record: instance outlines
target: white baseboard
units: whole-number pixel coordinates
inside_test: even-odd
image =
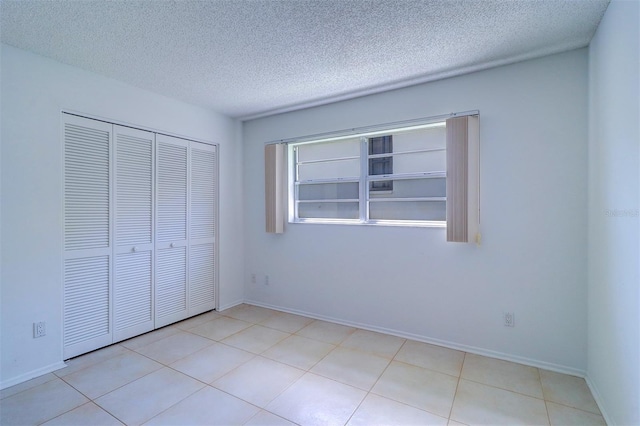
[[[219,306],[216,310],[220,312],[225,310],[239,305],[245,303],[244,300],[238,300],[228,304]]]
[[[604,408],[604,402],[599,391],[597,387],[588,374],[585,375],[585,380],[590,390],[607,425],[615,425],[615,424],[608,414]]]
[[[250,300],[245,300],[244,303],[308,317],[371,331],[379,332],[448,348],[522,364],[556,372],[586,378],[586,371],[562,365],[537,360],[529,358],[495,351],[491,350],[433,338],[428,336],[418,335],[397,330],[349,321],[317,314],[315,313],[286,308],[279,306],[267,304],[258,301]]]
[[[25,373],[10,379],[4,380],[0,383],[0,389],[4,389],[21,383],[40,376],[57,370],[66,367],[66,364],[61,361],[56,363]]]
[[[40,376],[57,370],[66,367],[65,363],[61,361],[29,372],[20,375],[0,382],[0,390],[16,385]],[[244,303],[244,300],[238,300],[224,306],[220,306],[217,310],[222,311]]]

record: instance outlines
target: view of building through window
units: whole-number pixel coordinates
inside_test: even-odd
[[[290,187],[291,222],[300,222],[437,225],[442,226],[446,219],[446,129],[444,121],[368,134],[352,135],[335,139],[289,144],[292,181]]]

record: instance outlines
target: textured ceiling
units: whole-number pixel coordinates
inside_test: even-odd
[[[373,0],[306,0],[260,1],[251,0],[171,1],[160,0],[114,1],[22,1],[2,0],[0,5],[2,42],[159,93],[212,109],[233,117],[246,118],[310,106],[450,76],[586,46],[593,35],[609,0]]]

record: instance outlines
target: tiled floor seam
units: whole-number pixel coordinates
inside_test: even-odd
[[[145,374],[129,382],[123,384],[109,391],[94,398],[92,398],[85,394],[70,383],[65,380],[66,376],[58,378],[89,400],[89,402],[92,402],[110,415],[112,416],[122,423],[126,424],[125,422],[109,411],[104,407],[99,404],[96,400],[104,396],[116,391],[121,388],[142,379],[147,376],[156,372],[163,368],[167,368],[178,373],[189,377],[201,383],[205,386],[211,386],[209,384],[189,375],[175,369],[168,364],[163,363],[131,349],[125,348],[126,349],[161,365],[161,367]],[[168,409],[202,389],[201,388],[171,406],[166,409]],[[82,371],[86,368],[100,364],[101,363],[95,363],[77,371]],[[76,407],[70,410],[62,414],[65,414],[79,407]],[[109,359],[104,359],[106,360],[100,362],[105,362]],[[47,421],[54,420],[52,419],[48,419]],[[180,361],[177,360],[173,362]],[[149,419],[145,421],[152,420]],[[75,372],[71,374],[75,374]]]
[[[541,387],[544,404],[547,417],[548,424],[552,426],[551,417],[549,411],[548,402],[545,397],[544,394],[544,388],[542,385],[542,379],[541,377],[539,368],[535,368],[539,382]]]
[[[119,386],[112,389],[104,393],[93,398],[83,392],[64,379],[64,377],[60,377],[59,379],[66,383],[66,384],[70,386],[77,392],[95,404],[99,407],[101,406],[95,400],[111,393],[127,385],[143,378],[149,375],[154,373],[163,368],[161,367],[157,369],[144,374],[141,376],[131,381]],[[157,363],[164,367],[166,366],[161,363]],[[81,369],[77,371],[82,371]],[[71,374],[75,374],[75,372]]]
[[[118,354],[114,355],[111,355],[97,362],[88,364],[77,370],[61,376],[56,373],[59,372],[64,373],[67,367],[72,367],[72,365],[53,371],[52,374],[61,379],[69,375],[74,374],[101,363],[118,356],[123,354]],[[112,344],[95,350],[87,354],[83,354],[63,361],[66,365],[71,360],[85,356],[93,352],[97,352],[111,347],[120,346],[123,350],[138,353],[135,351],[120,344],[127,341],[113,343]]]
[[[517,395],[536,399],[542,401],[547,401],[551,402],[556,403],[555,401],[547,400],[543,397],[539,397],[530,395],[510,389],[503,388],[495,385],[482,382],[464,377],[463,377],[461,373],[460,379],[463,380],[500,390],[512,393]],[[566,406],[565,404],[558,404]],[[568,406],[566,407],[575,408]],[[586,410],[581,410],[584,411]]]
[[[178,373],[189,377],[199,382],[204,384],[206,386],[210,386],[237,398],[242,399],[240,398],[214,386],[213,385],[213,381],[214,382],[225,375],[229,374],[234,371],[238,368],[242,366],[243,364],[238,365],[221,376],[215,379],[210,383],[205,382],[196,377],[190,375],[174,368],[171,365],[192,355],[213,345],[214,343],[221,344],[229,348],[238,349],[234,347],[218,341],[212,339],[206,338],[214,342],[210,345],[191,353],[168,364],[158,361],[143,354],[133,351],[144,357],[162,365],[164,368],[168,368]],[[246,362],[248,362],[256,357],[262,355],[249,352],[254,356]],[[158,370],[155,370],[135,380],[128,383],[132,383],[141,378]],[[201,337],[205,336],[200,336],[194,333],[190,334]],[[252,404],[248,401],[244,401],[246,402]],[[120,386],[127,386],[125,385]]]
[[[456,386],[454,393],[454,395],[449,412],[448,419],[448,423],[451,421],[456,421],[452,419],[451,418],[453,410],[453,409],[458,392],[459,387],[461,379],[462,379],[462,373],[464,366],[464,364],[467,354],[468,353],[464,352],[462,365],[461,363],[460,367],[459,374],[457,379]]]
[[[595,415],[601,416],[603,417],[601,412],[597,412],[585,410],[586,409],[576,407],[574,406],[568,405],[565,403],[557,402],[552,400],[548,400],[544,399],[545,403],[550,403],[558,405],[585,413]]]
[[[0,398],[0,402],[1,401],[5,399],[10,398],[32,389],[36,387],[50,382],[57,379],[62,379],[56,375],[52,372],[47,374],[54,374],[54,377],[49,380],[43,382],[33,386],[24,389],[18,392],[8,395],[4,397]],[[33,379],[30,380],[38,379],[37,378],[37,377]],[[6,388],[9,389],[10,387]],[[21,384],[16,385],[17,386]]]
[[[167,411],[180,403],[206,387],[206,383],[205,386],[201,388],[200,388],[184,397],[160,412],[153,416],[143,421],[141,424],[142,425],[161,415]],[[117,418],[116,416],[103,407],[101,407],[102,409],[106,411],[113,416]],[[128,425],[123,420],[117,419],[123,424]]]
[[[332,353],[335,349],[339,347],[340,346],[334,345],[336,346],[327,353],[327,354],[320,358],[317,362],[312,365],[306,370],[304,371],[307,373],[311,373],[311,371],[315,366],[321,362]],[[312,340],[316,340],[314,339],[309,339]],[[323,342],[321,343],[325,343],[327,342]],[[301,337],[303,336],[298,336]],[[317,373],[312,373],[315,374]]]
[[[70,409],[51,418],[47,419],[44,421],[40,423],[38,423],[38,425],[42,425],[58,418],[65,415],[70,412],[84,406],[88,404],[95,404],[94,400],[89,399],[89,401],[85,402],[85,403],[78,406]],[[110,412],[109,415],[113,416]],[[116,420],[120,421],[119,419]]]
[[[370,393],[371,392],[367,392],[360,402],[357,405],[347,420],[345,421],[344,426],[346,426],[358,410],[362,405],[365,400],[366,400]]]
[[[393,361],[393,359],[389,360],[389,361],[376,380],[371,386],[367,392],[367,394],[372,393],[375,395],[382,396],[372,392],[372,391],[390,366]],[[403,347],[406,342],[406,341],[400,346]],[[365,398],[366,400],[366,395]]]
[[[444,375],[455,378],[457,379],[461,377],[461,371],[459,375],[454,375],[430,368],[425,367],[407,362],[408,361],[396,360],[395,358],[390,360],[392,361],[390,362],[395,362],[401,364],[412,367],[416,367],[427,371],[436,373]]]
[[[163,362],[153,358],[143,353],[136,351],[138,350],[133,350],[133,352],[165,367],[171,368],[173,370],[178,371],[170,367],[170,364],[166,364]],[[186,358],[192,354],[199,351],[195,351],[190,354],[188,354],[171,362],[171,364]],[[201,349],[198,350],[202,350],[212,345],[211,344]],[[152,373],[148,373],[141,377],[139,378],[141,378]],[[144,346],[140,348],[137,349],[141,349],[145,347]],[[182,374],[186,374],[181,372],[177,371]],[[153,370],[156,371],[158,370]]]
[[[550,426],[554,424],[551,421],[551,417],[549,412],[549,408],[548,405],[549,401],[544,400],[545,407],[548,423]]]
[[[118,390],[123,387],[142,379],[147,376],[156,372],[167,366],[163,364],[158,362],[162,367],[144,374],[136,379],[129,382],[123,384],[103,394],[99,395],[94,398],[90,397],[75,387],[70,383],[63,379],[65,378],[63,377],[59,379],[89,400],[87,403],[91,402],[115,418],[122,423],[126,424],[123,420],[119,419],[114,413],[112,413],[98,403],[96,400],[102,397]],[[65,414],[79,407],[76,407],[63,414]],[[50,419],[46,421],[53,420]],[[96,364],[92,364],[95,366]]]
[[[233,333],[227,336],[220,340],[216,340],[211,338],[191,331],[194,327],[195,328],[199,326],[195,326],[185,330],[180,330],[196,336],[205,338],[214,342],[222,343],[222,340],[233,336],[238,334],[247,329],[257,324],[252,323],[234,318],[228,317],[229,318],[239,321],[243,321],[249,323],[247,324],[251,324],[249,326],[243,329]],[[211,320],[214,321],[216,320]]]
[[[367,392],[367,396],[370,394],[393,401],[400,404],[428,413],[441,418],[444,419],[449,420],[451,419],[447,418],[440,414],[434,412],[427,409],[412,405],[400,400],[394,398],[390,396],[379,394],[372,390],[373,391]]]
[[[258,407],[259,411],[253,416],[245,422],[242,424],[244,425],[248,424],[250,422],[256,417],[260,415],[262,411],[266,412],[272,415],[298,426],[300,426],[299,424],[292,421],[270,411],[263,408]]]

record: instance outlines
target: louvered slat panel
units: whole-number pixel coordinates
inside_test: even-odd
[[[216,187],[216,152],[209,147],[209,150],[198,148],[200,146],[205,147],[204,145],[192,142],[191,157],[191,186],[190,235],[191,239],[214,238]]]
[[[100,256],[98,257],[71,259],[65,260],[64,290],[65,294],[64,311],[64,345],[68,346],[109,334],[109,256]]]
[[[161,142],[157,145],[158,170],[157,177],[157,232],[156,237],[158,241],[165,241],[186,240],[187,188],[187,147]]]
[[[105,248],[109,246],[109,173],[110,167],[109,148],[110,136],[108,131],[86,127],[66,122],[64,127],[65,159],[65,250],[75,250],[97,248]]]
[[[156,279],[156,318],[163,317],[186,310],[186,247],[179,247],[175,248],[157,250]]]
[[[121,330],[141,324],[152,320],[151,294],[152,290],[152,259],[151,252],[142,252],[138,253],[124,253],[116,256],[114,295],[114,330]]]
[[[116,136],[116,152],[117,156],[116,167],[116,240],[117,246],[152,243],[152,159],[153,139],[151,133],[149,138],[136,137],[118,132]]]
[[[214,244],[203,244],[190,247],[189,255],[190,275],[189,273],[190,287],[190,308],[206,304],[210,305],[212,310],[214,301],[214,273],[215,269],[214,258]]]

